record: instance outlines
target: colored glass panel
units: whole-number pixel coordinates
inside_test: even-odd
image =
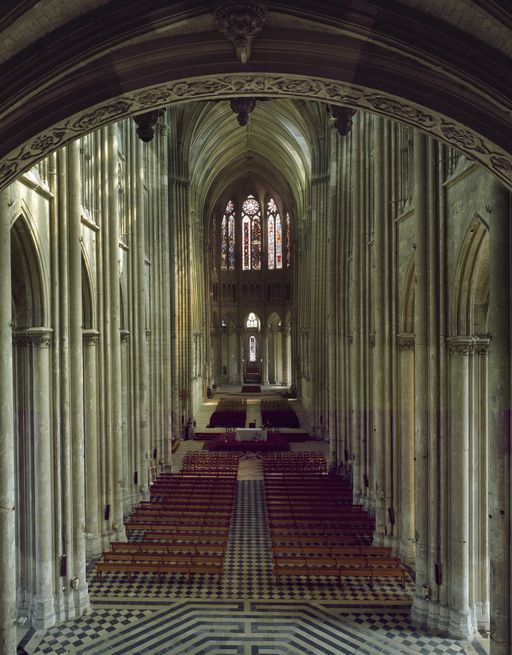
[[[276,213],[275,218],[275,254],[276,268],[281,269],[283,265],[282,250],[282,233],[280,213]]]
[[[273,215],[269,215],[267,220],[268,242],[268,269],[275,269],[275,258],[274,243],[275,239],[274,230],[274,219]]]
[[[235,270],[235,219],[234,215],[230,215],[228,223],[228,237],[227,260],[229,270]]]
[[[250,258],[250,254],[251,250],[250,245],[251,238],[250,231],[250,221],[249,217],[245,216],[242,222],[243,244],[243,251],[242,264],[243,270],[250,270],[251,265]]]
[[[257,356],[256,347],[256,338],[252,335],[249,340],[249,361],[252,362],[256,362],[256,354]]]

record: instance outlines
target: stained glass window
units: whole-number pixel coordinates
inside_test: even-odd
[[[221,268],[225,270],[234,270],[235,266],[235,225],[234,206],[232,201],[229,201],[226,207],[221,224]]]
[[[225,213],[221,222],[221,265],[222,269],[227,270],[227,219]]]
[[[249,195],[243,204],[242,209],[243,250],[243,270],[261,270],[261,214],[258,202],[253,195]]]
[[[269,215],[267,219],[268,243],[268,269],[275,269],[275,253],[274,246],[275,242],[274,225],[274,215]]]
[[[250,270],[251,266],[250,258],[251,244],[251,240],[250,221],[249,217],[245,216],[242,221],[242,227],[243,249],[243,270]]]
[[[268,269],[282,268],[283,264],[283,250],[282,229],[281,218],[276,204],[273,198],[268,201],[267,208],[267,234],[268,256]]]
[[[258,326],[258,320],[256,316],[252,311],[247,318],[246,327],[249,328],[257,328]]]
[[[249,340],[249,361],[251,362],[255,362],[256,360],[256,338],[255,336],[251,336]]]
[[[291,243],[290,220],[290,216],[288,212],[286,215],[286,237],[287,241],[286,258],[286,266],[288,267],[290,266],[291,258]]]
[[[235,270],[235,218],[234,214],[231,214],[228,221],[228,264],[229,270]]]

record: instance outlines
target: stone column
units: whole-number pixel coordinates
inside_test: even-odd
[[[114,502],[112,528],[112,536],[114,540],[121,540],[126,538],[123,520],[123,456],[121,406],[121,357],[120,322],[119,237],[120,233],[119,226],[118,164],[118,157],[117,124],[110,124],[107,129],[108,139],[108,169],[109,186],[107,234],[110,278],[108,282],[110,289],[110,328],[111,332],[110,345],[111,372],[110,389],[112,406],[111,411],[111,433],[113,456],[113,469],[110,473],[114,480],[113,489]]]
[[[73,571],[75,580],[73,584],[75,609],[79,616],[89,607],[88,588],[86,578],[85,527],[85,483],[84,450],[83,361],[82,311],[82,263],[81,240],[80,183],[80,142],[76,140],[68,146],[69,232],[69,296],[70,374],[70,395],[72,442],[72,460],[73,530],[74,548]]]
[[[33,347],[33,393],[34,469],[35,473],[34,488],[35,534],[35,595],[30,612],[33,626],[37,629],[46,629],[55,624],[54,591],[53,545],[52,532],[52,515],[49,509],[52,505],[52,481],[50,401],[50,350],[52,329],[47,328],[32,328],[27,331]]]
[[[83,332],[84,344],[84,417],[86,434],[85,443],[86,478],[85,482],[86,506],[86,552],[88,558],[98,557],[102,553],[101,538],[101,504],[99,494],[100,484],[98,450],[98,418],[97,409],[98,405],[97,382],[97,346],[99,338],[99,332],[95,330],[87,330]]]
[[[263,361],[262,380],[263,385],[269,385],[269,359],[268,336],[268,328],[265,328],[262,333],[262,348],[263,352],[262,357]]]
[[[398,339],[400,367],[399,376],[399,426],[400,432],[398,438],[400,446],[400,487],[401,497],[399,522],[400,520],[400,537],[399,554],[402,562],[412,567],[415,560],[415,517],[414,454],[414,418],[415,414],[414,401],[414,350],[415,338],[413,334],[399,334]]]
[[[429,509],[430,505],[429,470],[429,392],[427,384],[415,384],[415,468],[416,502],[415,516],[416,522],[416,584],[411,615],[416,622],[423,624],[427,622],[430,592],[429,577]],[[429,226],[428,221],[426,152],[427,137],[415,130],[414,135],[414,192],[416,231],[415,271],[416,275],[415,296],[415,331],[416,335],[415,354],[415,379],[423,380],[430,370],[429,361],[430,349],[428,323],[429,294],[428,263]]]
[[[13,417],[12,324],[11,253],[10,228],[10,195],[8,190],[0,191],[0,365],[2,373],[0,379],[0,523],[0,651],[6,655],[15,655],[17,642],[16,625],[16,577],[15,532],[15,471]]]
[[[238,383],[243,385],[244,381],[244,331],[242,327],[236,327],[236,338],[238,358]]]
[[[493,180],[494,202],[489,229],[490,295],[488,324],[492,337],[490,346],[489,367],[489,545],[490,571],[490,655],[511,655],[511,618],[510,550],[511,546],[510,499],[511,488],[510,473],[510,414],[511,410],[510,321],[511,292],[510,285],[510,193],[497,182]]]
[[[450,505],[449,509],[450,525],[450,604],[449,627],[450,634],[457,638],[469,638],[473,635],[475,628],[469,605],[469,355],[474,345],[474,338],[465,336],[455,336],[447,338],[450,354],[450,373],[449,377],[450,389],[450,447],[449,451],[450,471],[449,477],[450,491]]]
[[[489,565],[488,496],[489,485],[488,472],[488,452],[489,442],[488,419],[488,357],[490,341],[488,338],[476,338],[475,355],[478,359],[478,380],[477,378],[479,407],[478,414],[478,427],[477,434],[478,440],[477,453],[479,468],[477,506],[477,513],[479,524],[475,527],[479,531],[478,550],[473,557],[476,562],[472,575],[476,576],[475,587],[477,591],[476,604],[476,615],[478,630],[489,631]]]
[[[282,359],[282,384],[286,386],[290,386],[290,375],[289,373],[290,361],[289,343],[290,339],[290,326],[283,324],[281,328],[281,337]]]

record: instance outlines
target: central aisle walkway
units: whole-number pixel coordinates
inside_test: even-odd
[[[274,655],[406,655],[423,654],[456,655],[484,653],[473,648],[470,644],[417,633],[408,620],[411,586],[405,594],[397,584],[379,584],[372,593],[366,584],[307,583],[300,581],[274,583],[271,566],[272,560],[263,486],[261,462],[256,455],[249,454],[241,459],[223,581],[209,576],[194,576],[188,581],[185,575],[170,576],[160,584],[152,576],[138,575],[131,584],[119,574],[105,574],[103,584],[97,581],[91,567],[90,584],[93,614],[43,633],[28,633],[22,652],[38,655]],[[178,450],[197,450],[200,442],[183,442]],[[307,444],[296,444],[304,450]]]

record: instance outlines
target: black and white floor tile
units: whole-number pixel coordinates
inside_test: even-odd
[[[93,612],[79,620],[57,626],[44,633],[29,633],[25,638],[19,652],[34,655],[286,655],[428,655],[435,654],[458,655],[482,653],[481,646],[420,633],[408,620],[411,585],[404,591],[394,582],[380,585],[372,592],[363,584],[337,585],[333,583],[308,584],[291,580],[278,583],[273,580],[271,549],[261,480],[243,480],[238,482],[236,505],[232,522],[223,580],[201,576],[188,580],[183,575],[160,583],[151,578],[139,576],[130,583],[115,574],[105,575],[102,583],[97,582],[91,566],[90,584]]]

